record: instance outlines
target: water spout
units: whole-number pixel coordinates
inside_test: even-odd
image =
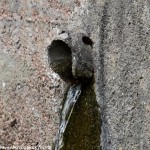
[[[54,150],[71,150],[69,149],[78,150],[100,150],[100,143],[99,145],[100,137],[100,119],[96,97],[94,89],[94,80],[93,75],[94,71],[93,66],[92,52],[93,42],[89,37],[81,33],[72,36],[73,38],[69,37],[66,39],[57,39],[53,40],[51,44],[48,48],[49,63],[54,72],[58,73],[59,75],[70,87],[68,90],[67,95],[64,99],[64,103],[61,112],[59,129],[56,141],[54,146]],[[81,85],[82,87],[82,93],[81,90]]]
[[[55,146],[55,150],[60,150],[63,146],[64,145],[63,140],[63,136],[65,131],[71,115],[74,107],[81,93],[81,85],[79,84],[75,85],[74,85],[70,87],[68,92],[66,100],[62,110],[61,121],[59,129],[58,134],[57,140]]]

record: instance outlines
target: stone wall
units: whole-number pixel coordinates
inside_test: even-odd
[[[62,90],[59,77],[50,70],[48,64],[46,47],[51,43],[51,41],[61,30],[60,25],[66,27],[67,21],[71,14],[71,7],[60,2],[54,1],[41,1],[27,0],[29,1],[14,0],[10,1],[6,0],[1,0],[0,3],[0,74],[1,72],[0,79],[0,146],[18,145],[20,146],[51,145],[54,140],[58,126],[59,120],[59,105],[62,98]]]
[[[1,91],[1,95],[0,107],[2,108],[0,113],[2,122],[0,130],[2,145],[13,144],[19,145],[34,144],[51,144],[58,127],[58,116],[59,102],[58,97],[61,102],[62,88],[61,80],[57,79],[50,69],[48,69],[46,49],[51,42],[53,38],[64,31],[71,32],[79,32],[84,33],[92,39],[93,43],[93,58],[95,62],[95,90],[101,113],[102,123],[101,145],[103,150],[140,150],[146,150],[150,149],[150,116],[149,112],[150,108],[150,97],[149,93],[150,89],[150,81],[149,77],[150,69],[150,16],[150,5],[149,1],[139,0],[135,1],[129,0],[66,0],[36,1],[32,0],[24,1],[13,1],[2,0],[0,3],[1,10],[0,21],[0,46],[1,50],[0,55],[0,70],[2,74],[0,77]]]

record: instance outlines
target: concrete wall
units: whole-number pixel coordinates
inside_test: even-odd
[[[102,121],[102,138],[101,142],[103,150],[146,150],[150,149],[150,116],[149,112],[150,108],[150,97],[149,93],[150,89],[150,81],[149,77],[150,69],[150,27],[150,5],[149,1],[143,0],[131,1],[133,0],[93,0],[49,1],[8,1],[4,0],[0,2],[1,9],[0,22],[0,46],[1,50],[0,69],[2,73],[0,78],[1,86],[1,121],[3,122],[0,133],[7,136],[1,136],[2,144],[7,144],[8,140],[10,144],[29,144],[38,142],[42,144],[51,143],[58,125],[55,121],[59,119],[56,111],[58,107],[55,100],[61,91],[61,87],[53,89],[55,83],[59,85],[60,81],[52,78],[53,74],[48,70],[48,66],[46,62],[46,56],[45,49],[50,43],[52,39],[64,30],[71,32],[80,32],[85,33],[91,38],[94,43],[93,48],[93,58],[95,62],[95,88],[97,96],[97,100],[100,106]],[[11,120],[15,118],[17,123],[12,127],[9,127]]]
[[[99,53],[100,55],[99,60],[96,64],[97,68],[100,67],[98,74],[97,93],[99,93],[98,97],[101,107],[103,123],[102,127],[103,147],[105,149],[118,150],[130,150],[146,150],[150,149],[150,115],[149,111],[150,95],[150,80],[149,76],[150,70],[150,25],[150,5],[149,1],[141,1],[143,0],[136,1],[124,0],[126,1],[114,0],[109,1],[105,1],[102,10],[102,16],[100,22],[101,25],[99,35],[100,40],[99,47]]]

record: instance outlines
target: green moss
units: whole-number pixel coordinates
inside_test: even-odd
[[[82,88],[82,92],[76,104],[72,114],[64,135],[64,147],[60,150],[100,150],[100,129],[101,127],[100,114],[98,111],[98,105],[97,103],[93,85],[93,83],[89,84],[91,85],[86,85],[86,86]]]

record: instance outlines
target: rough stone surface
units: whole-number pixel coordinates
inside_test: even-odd
[[[0,79],[0,146],[34,146],[36,145],[47,146],[51,145],[55,138],[59,122],[59,107],[62,97],[62,88],[60,83],[62,82],[57,75],[52,72],[48,65],[46,48],[50,44],[52,39],[60,32],[61,32],[60,25],[65,25],[70,15],[71,7],[56,1],[38,1],[30,0],[26,1],[14,0],[10,1],[6,0],[1,0],[0,3],[0,74],[1,72]]]
[[[103,149],[109,149],[113,150],[122,149],[142,150],[146,149],[150,149],[150,114],[148,109],[150,100],[149,89],[150,78],[148,76],[150,69],[150,44],[149,40],[150,28],[150,19],[149,21],[150,13],[150,3],[147,1],[131,1],[127,0],[123,1],[117,0],[107,1],[103,5],[99,38],[100,39],[99,48],[99,63],[100,64],[96,63],[97,68],[101,67],[98,72],[97,85],[97,91],[98,97],[101,107],[103,123],[102,130],[102,140]]]
[[[67,30],[75,32],[81,32],[86,34],[93,40],[93,58],[95,62],[95,89],[98,102],[101,110],[102,126],[101,144],[103,150],[150,150],[150,93],[150,77],[149,79],[150,70],[150,4],[148,0],[139,0],[135,1],[131,0],[65,0],[52,0],[36,1],[32,0],[24,1],[18,1],[14,0],[10,1],[4,0],[0,0],[0,34],[1,62],[0,72],[7,72],[0,79],[1,84],[0,99],[1,114],[0,141],[2,145],[13,144],[29,144],[39,142],[43,144],[51,142],[57,129],[58,125],[46,115],[53,113],[52,117],[57,120],[58,116],[53,109],[58,109],[54,102],[52,97],[59,95],[55,93],[53,89],[46,91],[47,87],[54,87],[55,82],[59,84],[58,80],[52,80],[52,76],[45,59],[46,55],[44,50],[51,42],[53,38],[63,30]],[[40,112],[39,118],[38,116],[36,112]],[[35,111],[31,109],[34,105]],[[59,92],[59,87],[55,89]],[[10,125],[15,127],[6,127]],[[45,123],[44,128],[42,123]],[[43,82],[45,83],[43,88]],[[45,98],[51,96],[47,99]]]
[[[150,131],[149,104],[150,100],[149,89],[150,78],[148,76],[150,69],[150,44],[149,40],[150,28],[150,5],[149,1],[134,1],[124,0],[126,1],[114,0],[92,1],[81,1],[80,6],[74,13],[73,20],[70,21],[70,30],[85,32],[91,38],[94,43],[93,48],[93,58],[95,61],[95,73],[96,83],[95,83],[97,98],[101,110],[102,124],[102,132],[101,139],[102,149],[106,150],[135,149],[150,149]]]

